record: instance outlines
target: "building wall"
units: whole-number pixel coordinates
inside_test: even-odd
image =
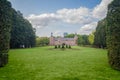
[[[54,37],[50,37],[50,44],[51,46],[55,45],[54,42]]]
[[[56,45],[61,45],[62,43],[66,43],[65,44],[74,46],[77,45],[77,37],[73,37],[75,38],[72,40],[66,40],[68,41],[62,40],[59,38],[59,40],[55,40],[55,38],[54,37],[50,37],[50,45],[53,45],[51,46]]]

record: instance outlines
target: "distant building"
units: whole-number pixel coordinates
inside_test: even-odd
[[[76,34],[74,38],[68,38],[60,37],[58,38],[53,36],[53,33],[51,33],[50,41],[50,45],[60,45],[64,43],[64,44],[73,46],[77,45],[77,40],[78,38]]]
[[[68,33],[66,32],[62,35],[64,35],[64,37],[68,35]]]

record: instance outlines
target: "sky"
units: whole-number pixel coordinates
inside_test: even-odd
[[[97,26],[97,22],[100,20],[101,20],[106,17],[107,12],[107,8],[108,4],[113,0],[8,0],[12,3],[12,7],[16,9],[17,10],[21,11],[21,12],[26,19],[29,20],[33,27],[36,28],[36,35],[42,37],[48,36],[49,37],[51,33],[52,32],[54,36],[62,36],[64,32],[70,33],[85,34],[89,34],[93,31],[94,31]]]

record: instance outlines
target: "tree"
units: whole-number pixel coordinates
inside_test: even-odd
[[[68,35],[64,36],[66,38],[74,38],[75,34],[66,34]]]
[[[37,37],[36,40],[36,46],[44,46],[49,45],[49,38],[47,37]]]
[[[102,19],[104,20],[99,21],[97,26],[96,31],[94,34],[95,34],[94,43],[94,45],[100,48],[105,48],[106,46],[106,23],[107,25],[106,19]]]
[[[93,31],[90,35],[89,33],[88,39],[90,44],[92,45],[94,42],[94,33]]]
[[[12,15],[11,11],[12,7],[11,9],[11,3],[6,0],[0,0],[0,67],[1,67],[7,64],[8,62],[8,55],[9,47],[10,35],[11,21],[11,15]]]
[[[83,45],[84,39],[83,41],[82,35],[78,35],[78,40],[77,41],[78,45]]]
[[[88,35],[81,35],[77,34],[78,39],[77,42],[78,45],[89,45]],[[67,34],[69,35],[65,36],[65,38],[74,38],[76,34]]]
[[[21,15],[23,14],[19,12],[21,11],[16,11],[13,9],[12,21],[12,25],[13,25],[11,30],[11,34],[10,47],[13,48],[19,48],[23,46],[27,48],[28,47],[34,47],[35,45],[35,36],[36,38],[34,28],[32,28],[32,26],[29,22],[28,20],[24,19],[23,15]]]
[[[120,0],[114,0],[111,4],[110,3],[108,7],[107,20],[107,42],[108,52],[109,64],[115,69],[120,70]]]
[[[82,35],[83,42],[81,43],[84,45],[89,45],[90,44],[88,39],[88,35]]]

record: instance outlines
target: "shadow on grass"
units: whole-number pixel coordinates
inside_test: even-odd
[[[63,48],[65,49],[60,48],[54,49],[56,48],[48,48],[48,50],[59,50],[63,51],[68,50],[81,50],[77,48],[69,48],[71,49],[67,48]]]
[[[76,77],[74,78],[57,78],[57,80],[81,80]]]

